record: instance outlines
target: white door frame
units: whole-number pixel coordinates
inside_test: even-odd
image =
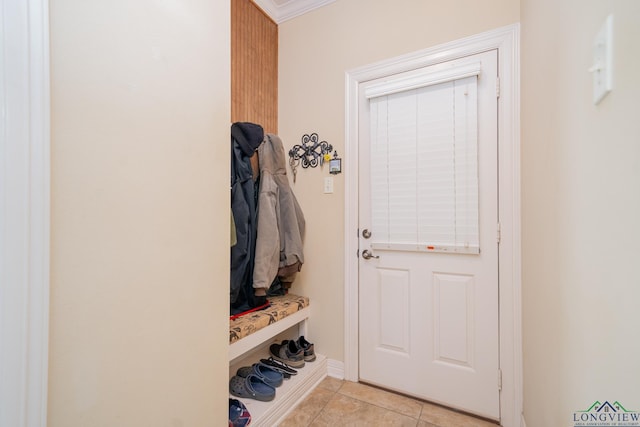
[[[49,19],[48,0],[0,0],[0,163],[0,286],[0,425],[23,427],[44,427],[47,421],[49,295],[50,175]]]
[[[344,346],[345,380],[358,381],[359,370],[358,339],[358,260],[356,256],[358,249],[358,119],[359,83],[471,55],[492,49],[498,49],[499,91],[500,95],[498,116],[499,212],[501,232],[499,250],[499,300],[501,393],[500,391],[501,425],[509,427],[515,427],[521,425],[522,403],[521,263],[520,241],[521,237],[520,206],[520,118],[519,23],[509,26],[362,67],[346,72],[345,167],[345,338]]]

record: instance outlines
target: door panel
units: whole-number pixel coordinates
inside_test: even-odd
[[[377,299],[380,336],[379,334],[378,345],[380,349],[401,353],[408,354],[409,350],[409,275],[407,270],[378,269],[378,273],[379,277],[377,281],[378,286]]]
[[[488,52],[361,84],[362,97],[360,101],[359,228],[371,230],[370,238],[360,237],[360,251],[369,250],[375,257],[359,259],[359,375],[361,380],[490,418],[499,419],[498,358],[498,248],[496,238],[497,216],[497,100],[496,96],[497,52]],[[422,76],[436,76],[432,83],[405,91],[396,89],[406,82],[429,81]],[[437,79],[455,69],[476,70],[459,78]],[[382,102],[377,97],[366,98],[366,94],[384,92],[388,83],[393,88]]]
[[[434,316],[434,360],[459,366],[473,367],[473,349],[475,336],[473,328],[473,303],[474,277],[464,275],[435,273],[433,277],[434,291],[434,297],[432,309]]]

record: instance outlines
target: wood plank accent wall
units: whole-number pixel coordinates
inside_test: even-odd
[[[233,122],[246,121],[262,125],[266,132],[277,134],[278,113],[278,25],[273,21],[258,7],[251,0],[231,0],[231,118]]]

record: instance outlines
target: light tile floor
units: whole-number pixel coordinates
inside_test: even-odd
[[[366,385],[327,377],[279,424],[280,427],[363,426],[452,427],[496,427],[496,424],[428,403]]]

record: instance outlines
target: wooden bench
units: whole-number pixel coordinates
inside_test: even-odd
[[[262,357],[268,357],[267,347],[274,338],[291,327],[298,326],[298,335],[307,335],[307,320],[310,314],[309,298],[296,295],[289,295],[267,298],[272,303],[269,308],[244,315],[234,320],[230,320],[229,341],[229,349],[230,379],[241,365],[249,365]],[[327,360],[324,355],[316,354],[316,361],[307,363],[303,368],[298,369],[298,374],[285,381],[277,390],[275,399],[270,402],[263,402],[251,399],[242,399],[252,416],[252,426],[259,427],[270,427],[276,425],[300,401],[327,376]]]
[[[267,298],[272,305],[266,309],[247,314],[230,321],[229,338],[229,361],[232,361],[293,326],[298,325],[300,335],[306,335],[306,323],[310,313],[309,298],[291,294]]]

